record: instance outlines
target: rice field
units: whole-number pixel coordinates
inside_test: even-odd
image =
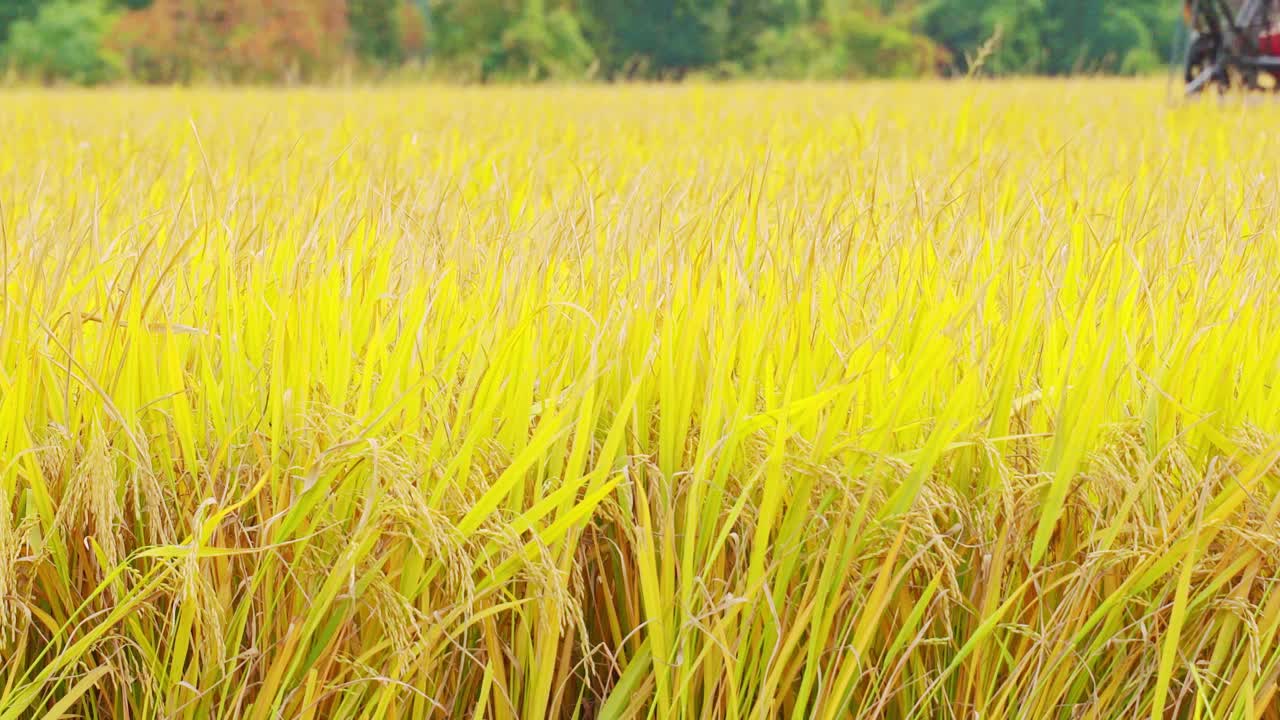
[[[258,90],[4,91],[0,110],[0,720],[23,718],[1280,718],[1280,104],[1234,99],[1170,103],[1163,82],[1086,80],[908,84]]]

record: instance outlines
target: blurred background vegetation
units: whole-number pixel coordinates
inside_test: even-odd
[[[11,81],[92,84],[117,81],[169,83],[204,82],[325,82],[347,77],[400,75],[472,81],[679,79],[690,75],[825,79],[959,74],[975,68],[994,74],[1141,73],[1162,69],[1181,33],[1179,0],[0,0],[0,64]]]

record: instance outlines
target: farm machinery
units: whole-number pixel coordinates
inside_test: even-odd
[[[1280,84],[1280,0],[1184,0],[1185,19],[1191,33],[1184,65],[1184,81],[1187,95],[1195,95],[1212,86],[1223,92],[1233,86],[1254,90],[1276,90]]]

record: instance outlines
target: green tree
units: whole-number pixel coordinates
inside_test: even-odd
[[[937,45],[914,29],[915,19],[915,4],[841,0],[826,0],[818,11],[799,14],[796,21],[779,29],[768,28],[758,36],[752,66],[756,71],[775,76],[817,78],[892,77],[913,76],[931,72],[945,54]]]
[[[664,77],[679,76],[692,69],[714,65],[725,60],[731,25],[730,5],[724,0],[584,0],[581,6],[590,19],[588,36],[596,46],[608,73],[612,74],[631,68],[643,68],[643,74]]]
[[[567,77],[581,76],[594,61],[594,53],[582,33],[575,16],[564,8],[557,8],[547,11],[541,0],[529,0],[523,13],[502,35],[503,64],[513,70],[523,69],[532,78]]]
[[[115,17],[97,0],[52,0],[41,5],[34,19],[19,20],[12,25],[7,45],[7,53],[19,70],[39,77],[46,82],[62,79],[85,84],[102,83],[118,76],[121,66],[119,58],[104,47],[104,39]]]
[[[1065,74],[1075,72],[1145,72],[1158,68],[1169,53],[1179,31],[1179,3],[1166,0],[1132,0],[1122,3],[1111,0],[930,0],[919,13],[919,29],[950,50],[958,71],[967,71],[966,59],[991,38],[997,39],[994,55],[986,59],[986,70],[998,72]]]
[[[448,0],[432,7],[433,54],[457,74],[485,79],[500,78],[540,79],[582,75],[594,60],[592,46],[584,36],[577,17],[567,5],[556,4],[549,7],[541,0]]]
[[[356,52],[361,58],[385,65],[391,65],[402,61],[404,53],[400,43],[400,0],[348,0],[348,21],[353,45]]]
[[[775,54],[781,42],[784,46],[787,42],[804,44],[802,38],[792,36],[788,31],[793,29],[807,30],[807,23],[813,18],[809,0],[727,0],[728,14],[731,20],[724,46],[725,60],[750,70],[759,58]]]
[[[995,72],[1034,72],[1043,61],[1042,33],[1046,23],[1044,0],[935,0],[922,7],[918,14],[920,30],[949,51],[953,68],[959,72],[969,72],[968,63],[988,41],[994,43],[994,55],[985,59],[984,69]]]
[[[13,24],[19,21],[34,19],[43,0],[0,0],[0,46],[8,39]]]

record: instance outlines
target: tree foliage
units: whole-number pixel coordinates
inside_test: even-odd
[[[348,0],[347,17],[355,50],[361,56],[381,64],[393,64],[402,61],[404,49],[401,43],[400,21],[401,17],[400,3],[396,0]]]
[[[86,81],[111,77],[115,51],[135,80],[172,82],[206,77],[237,82],[319,77],[349,63],[387,67],[425,58],[439,71],[458,79],[679,78],[691,72],[791,78],[848,78],[970,72],[974,57],[982,57],[982,72],[1009,74],[1095,72],[1141,73],[1158,69],[1168,56],[1180,29],[1178,0],[0,0],[0,36],[9,63],[30,71]],[[79,17],[66,38],[52,31]],[[74,59],[71,45],[97,42]],[[41,22],[49,32],[33,32]],[[21,38],[8,39],[20,27]]]
[[[624,68],[645,68],[648,73],[660,76],[682,74],[693,68],[712,66],[724,60],[732,22],[728,3],[721,0],[583,0],[583,12],[590,17],[595,28],[594,38],[606,51],[606,71],[615,72]]]
[[[120,70],[120,60],[104,46],[103,39],[114,20],[104,6],[97,2],[73,2],[69,0],[54,0],[40,6],[32,19],[18,19],[9,29],[8,52],[17,68],[46,82],[65,80],[85,84],[95,84],[112,79]]]
[[[954,52],[958,61],[954,68],[967,71],[966,57],[990,38],[998,38],[986,68],[995,72],[1063,74],[1075,72],[1150,72],[1166,62],[1180,28],[1180,2],[1170,0],[933,0],[920,12],[920,30]]]
[[[41,5],[41,0],[2,0],[0,4],[0,43],[4,43],[8,39],[11,27],[16,23],[23,20],[30,20],[36,17]]]
[[[317,77],[341,60],[347,32],[347,13],[345,0],[155,0],[148,8],[126,14],[114,36],[129,60],[130,67],[139,79],[169,82],[205,78],[241,82]]]

